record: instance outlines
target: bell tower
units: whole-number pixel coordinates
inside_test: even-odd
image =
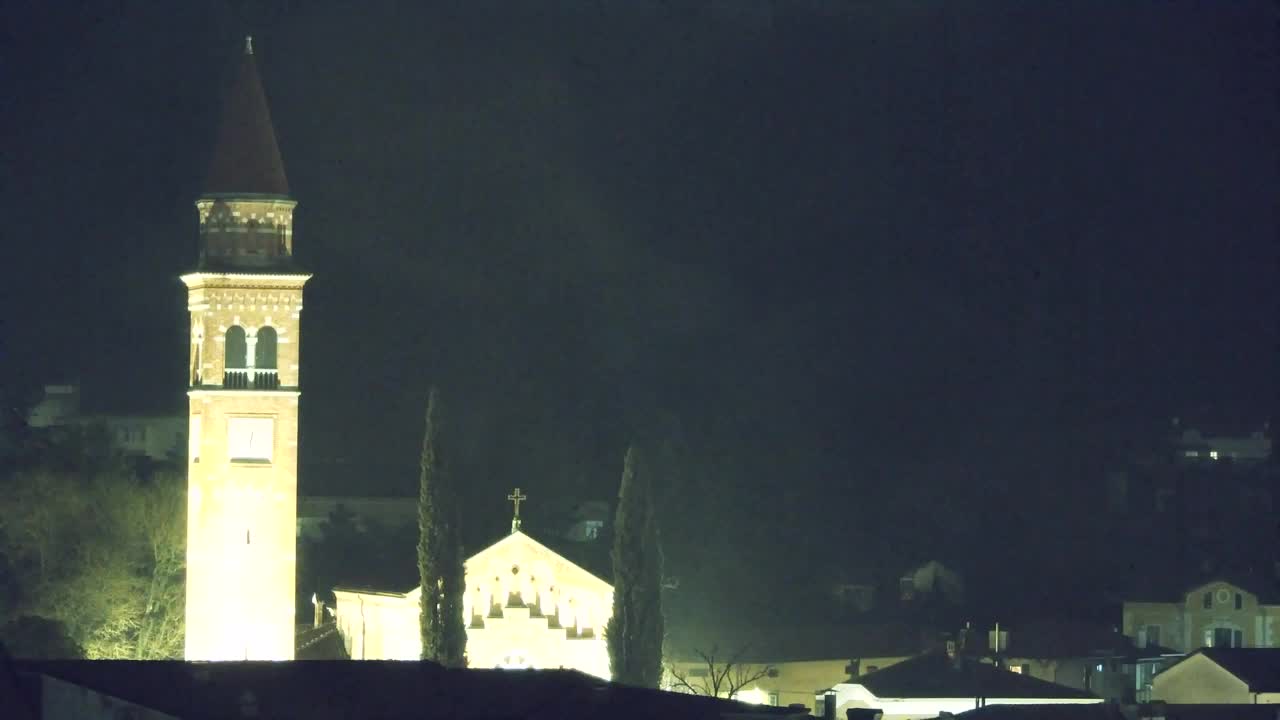
[[[293,212],[294,208],[249,37],[236,74],[226,98],[207,182],[196,203],[199,219],[199,260],[195,271],[181,277],[187,288],[190,317],[188,503],[185,656],[187,660],[288,660],[294,657],[296,512],[300,326],[303,286],[310,277],[293,263]]]

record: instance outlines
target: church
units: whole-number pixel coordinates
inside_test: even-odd
[[[499,668],[574,669],[604,679],[609,679],[609,661],[603,632],[612,612],[613,590],[610,584],[521,531],[518,503],[527,498],[518,489],[508,498],[516,504],[510,533],[467,559],[464,564],[466,587],[463,612],[467,638],[466,657],[469,668]],[[335,588],[337,626],[349,657],[358,660],[416,660],[420,658],[419,608],[421,587],[402,592]]]
[[[247,37],[235,77],[226,98],[209,176],[197,204],[201,253],[195,270],[181,277],[187,287],[190,318],[187,573],[185,658],[189,660],[289,660],[295,657],[297,466],[302,290],[310,276],[293,261],[293,214],[296,204],[290,194],[251,40]],[[480,668],[568,668],[608,679],[609,665],[603,630],[612,612],[612,585],[520,530],[520,502],[528,498],[516,488],[511,532],[465,561],[467,664]],[[420,656],[419,591],[386,592],[337,589],[334,613],[349,658],[417,660]]]

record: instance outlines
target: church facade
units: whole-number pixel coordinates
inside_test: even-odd
[[[603,632],[612,612],[613,586],[520,531],[517,523],[510,534],[465,560],[466,595],[464,601],[467,640],[466,655],[469,668],[571,668],[607,680],[610,666]],[[400,593],[335,588],[335,617],[349,657],[353,659],[386,660],[416,660],[420,658],[419,608],[421,587]]]
[[[303,286],[311,276],[298,271],[293,261],[293,211],[296,203],[292,201],[249,39],[226,101],[209,177],[196,205],[199,217],[200,256],[196,271],[184,275],[190,316],[187,556],[184,654],[187,660],[288,660],[294,658],[298,407],[300,394],[299,349]]]

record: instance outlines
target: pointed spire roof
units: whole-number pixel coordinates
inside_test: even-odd
[[[289,192],[283,164],[275,136],[266,98],[256,66],[251,37],[247,37],[235,79],[224,99],[220,126],[209,173],[204,190],[207,195],[268,195],[287,196]]]

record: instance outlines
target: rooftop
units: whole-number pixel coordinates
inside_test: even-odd
[[[246,39],[245,51],[241,56],[235,78],[224,98],[220,126],[204,191],[207,196],[244,196],[249,195],[288,196],[289,189],[266,98],[255,61],[251,37]]]
[[[1250,692],[1259,693],[1280,693],[1280,648],[1236,648],[1214,647],[1200,649],[1185,658],[1180,663],[1196,655],[1203,655],[1246,683]]]
[[[17,674],[28,677],[46,675],[174,716],[196,720],[255,717],[282,720],[325,720],[329,718],[422,718],[424,708],[432,708],[435,716],[463,719],[482,718],[488,720],[602,718],[618,719],[668,717],[717,719],[727,717],[783,717],[796,711],[612,684],[572,671],[451,670],[426,662],[325,661],[204,663],[116,661],[16,662]],[[36,683],[28,681],[29,692]]]
[[[951,698],[976,697],[1067,699],[1087,699],[1097,697],[1090,693],[1027,676],[980,662],[953,659],[941,652],[930,652],[858,678],[856,682],[881,698]]]

